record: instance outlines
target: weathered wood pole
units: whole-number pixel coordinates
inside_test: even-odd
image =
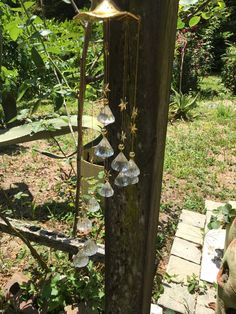
[[[155,269],[155,251],[160,199],[166,134],[168,115],[168,108],[175,40],[178,5],[178,0],[122,0],[116,3],[123,9],[141,16],[141,29],[139,51],[140,55],[139,65],[137,105],[139,112],[137,123],[138,131],[136,141],[136,160],[141,170],[140,181],[138,185],[120,189],[116,187],[114,197],[107,199],[105,216],[106,234],[106,254],[105,258],[106,266],[106,295],[105,314],[149,314],[153,280]],[[122,96],[124,48],[124,33],[122,29],[122,21],[112,21],[110,27],[110,63],[109,67],[110,105],[116,117],[116,123],[108,127],[108,136],[114,148],[118,146],[119,142],[117,135],[121,123],[118,105]],[[134,48],[129,51],[129,57],[133,65],[136,55],[135,43]],[[133,68],[131,64],[128,81],[130,90],[133,83]],[[129,37],[136,38],[135,27],[131,25]],[[115,177],[118,173],[112,173],[111,182]],[[128,144],[125,151],[128,156],[129,149]],[[125,132],[130,133],[128,126]]]

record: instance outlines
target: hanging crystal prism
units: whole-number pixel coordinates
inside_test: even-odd
[[[90,239],[88,240],[84,243],[83,252],[86,256],[91,256],[96,254],[98,249],[97,245],[96,245],[95,241],[94,241]]]
[[[133,185],[138,183],[139,181],[139,177],[138,176],[136,177],[127,177],[128,179],[128,185]]]
[[[111,157],[114,153],[114,151],[112,147],[106,137],[104,136],[100,143],[96,146],[95,147],[95,155],[103,159]]]
[[[114,160],[112,161],[111,166],[113,170],[120,172],[122,171],[123,172],[127,171],[129,167],[129,163],[123,152],[120,152]]]
[[[128,185],[128,176],[127,178],[126,173],[122,172],[120,172],[116,178],[114,182],[115,184],[116,185],[120,187],[124,187]]]
[[[95,197],[91,197],[89,201],[88,202],[87,206],[87,210],[92,213],[96,212],[100,210],[100,205],[96,198]]]
[[[99,190],[99,194],[104,197],[112,197],[114,195],[114,191],[111,186],[111,185],[107,180],[107,182],[103,184],[101,188]]]
[[[105,105],[101,110],[97,118],[97,120],[106,126],[115,122],[115,118],[109,106],[107,105]]]
[[[85,267],[88,263],[89,261],[89,257],[85,255],[85,254],[82,249],[82,251],[80,251],[75,255],[73,257],[73,263],[76,268],[81,268]]]
[[[79,220],[77,226],[78,231],[82,233],[89,233],[92,229],[92,222],[87,218],[82,218],[80,219]]]
[[[133,178],[139,176],[140,174],[140,170],[137,165],[132,158],[129,161],[129,166],[127,171],[125,172],[126,176]]]

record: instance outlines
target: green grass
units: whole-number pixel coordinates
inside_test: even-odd
[[[163,189],[163,203],[168,202],[172,207],[175,206],[200,212],[204,212],[204,200],[208,198],[223,201],[235,199],[236,191],[235,181],[236,159],[236,100],[233,96],[230,100],[226,99],[222,100],[221,97],[214,97],[214,103],[210,100],[201,101],[196,111],[197,117],[193,122],[178,121],[168,127],[168,131],[165,161]],[[217,81],[213,76],[213,82]]]
[[[179,120],[168,126],[167,139],[165,157],[163,182],[159,231],[157,236],[156,245],[158,256],[162,260],[154,280],[153,297],[155,303],[163,292],[163,287],[161,284],[162,275],[164,271],[163,265],[167,264],[172,243],[181,210],[185,209],[203,213],[205,212],[205,200],[209,199],[223,202],[236,199],[236,183],[235,179],[236,167],[236,97],[233,97],[223,85],[219,77],[209,77],[202,80],[200,88],[199,106],[194,110],[193,115],[195,117],[192,122],[187,122]]]
[[[202,99],[206,99],[209,100],[209,98],[217,99],[221,99],[221,100],[225,99],[229,99],[233,97],[232,96],[230,92],[224,85],[222,81],[221,77],[217,76],[209,76],[201,79],[199,85]]]

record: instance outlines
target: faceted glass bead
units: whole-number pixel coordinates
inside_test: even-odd
[[[80,251],[75,255],[73,257],[73,263],[76,268],[80,268],[84,267],[88,264],[89,260],[89,257],[85,255],[85,254],[82,249],[82,251]]]
[[[84,243],[83,251],[86,256],[91,256],[96,254],[98,249],[97,245],[96,244],[93,240],[90,239],[88,240]]]
[[[115,118],[109,106],[107,105],[105,105],[101,110],[97,118],[97,120],[106,126],[110,124],[115,122]]]
[[[99,144],[95,147],[95,155],[103,159],[110,157],[114,154],[114,151],[112,147],[106,137],[103,137],[103,138]]]
[[[82,233],[89,233],[92,229],[92,222],[87,218],[82,218],[80,219],[79,220],[77,226],[78,231]]]
[[[129,163],[129,167],[127,171],[125,172],[126,176],[127,176],[131,178],[132,178],[136,177],[140,175],[140,170],[137,165],[132,158],[131,160],[130,158]]]
[[[97,201],[95,197],[92,197],[88,202],[87,209],[88,211],[93,213],[99,211],[100,209],[100,205],[98,201]]]
[[[114,184],[120,187],[124,187],[128,185],[128,178],[124,172],[120,172],[118,176],[116,178],[114,183],[116,183]]]
[[[127,177],[128,179],[128,185],[133,185],[138,183],[139,181],[139,177],[138,176],[136,177]]]
[[[128,170],[129,164],[128,160],[127,159],[123,153],[124,152],[120,152],[114,160],[112,161],[111,166],[113,170],[120,172],[122,171],[123,172]]]
[[[114,195],[114,191],[111,186],[109,182],[107,180],[107,182],[103,184],[99,191],[99,194],[104,197],[112,197]]]

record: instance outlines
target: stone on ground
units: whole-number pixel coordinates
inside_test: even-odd
[[[204,228],[206,217],[205,219],[205,215],[191,211],[185,210],[183,210],[181,215],[180,218],[179,222],[181,222],[185,224],[191,225],[200,228]]]
[[[205,294],[199,295],[197,296],[197,300],[195,312],[197,314],[214,314],[215,311],[211,308],[209,306],[210,303],[214,303],[216,298],[216,292],[214,288],[212,287],[210,287]]]
[[[223,253],[225,238],[225,234],[226,234],[225,230],[221,229],[215,229],[208,231],[206,235],[205,236],[202,257],[201,273],[200,276],[201,280],[208,281],[206,282],[212,283],[216,282],[216,277],[219,270]]]
[[[150,314],[163,314],[163,309],[159,306],[155,304],[151,304],[151,309]]]
[[[198,244],[187,241],[183,239],[179,238],[176,237],[174,240],[171,251],[171,254],[197,264],[200,264],[201,258],[201,250]]]
[[[178,257],[171,255],[170,259],[168,264],[167,271],[168,274],[173,277],[172,280],[176,282],[182,282],[187,283],[187,276],[191,276],[190,277],[194,274],[198,277],[199,277],[200,269],[200,265],[193,263]]]
[[[221,202],[210,201],[212,200],[206,200],[205,203],[205,209],[208,211],[214,211],[212,210],[219,208],[217,207],[221,206],[225,204]]]
[[[202,245],[203,243],[203,234],[202,229],[185,223],[180,222],[178,225],[177,229],[176,236],[177,237]]]
[[[159,304],[165,308],[170,309],[176,312],[181,313],[194,313],[195,301],[195,295],[190,294],[186,286],[173,283],[169,283],[171,284],[164,284],[164,293],[160,298],[158,302]],[[186,312],[188,308],[189,312]]]

